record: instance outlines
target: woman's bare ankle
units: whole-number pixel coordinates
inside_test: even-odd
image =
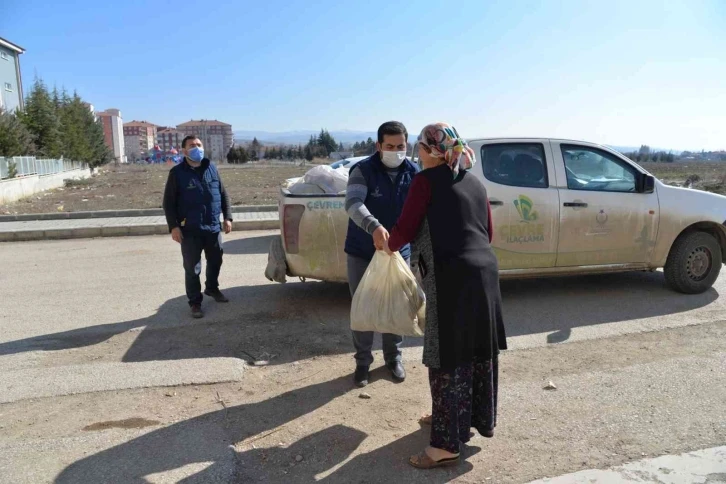
[[[436,448],[429,445],[425,450],[426,454],[433,460],[438,461],[444,459],[453,458],[458,456],[458,453],[452,453],[447,451],[443,449]]]

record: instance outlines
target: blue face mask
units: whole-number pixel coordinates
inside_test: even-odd
[[[204,152],[203,148],[198,147],[194,147],[188,151],[187,157],[191,160],[198,163],[202,161],[204,157]]]

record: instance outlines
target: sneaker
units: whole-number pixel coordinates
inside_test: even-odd
[[[224,296],[222,292],[219,289],[211,290],[208,289],[204,291],[204,294],[208,296],[213,298],[217,303],[228,303],[229,299]]]
[[[357,366],[354,375],[354,382],[357,387],[362,388],[368,385],[369,375],[369,366]]]
[[[386,365],[390,371],[394,381],[399,382],[403,382],[406,377],[406,373],[404,367],[400,361],[394,361]]]
[[[195,304],[191,306],[191,314],[193,318],[198,319],[203,318],[204,315],[200,305],[199,304]]]

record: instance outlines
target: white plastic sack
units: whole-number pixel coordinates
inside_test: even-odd
[[[310,184],[299,181],[288,188],[291,194],[302,195],[320,195],[326,193],[323,188],[319,187],[318,185]]]
[[[271,243],[268,255],[268,263],[265,271],[265,275],[268,280],[285,284],[288,271],[285,254],[282,243],[281,237],[275,237]]]
[[[423,336],[425,321],[425,294],[406,262],[398,252],[391,256],[382,251],[377,250],[361,281],[353,298],[351,310],[351,329],[357,331],[372,331],[407,336]]]
[[[306,173],[296,184],[316,185],[326,194],[338,194],[345,191],[347,187],[348,177],[346,170],[336,170],[327,165],[321,165],[313,168]],[[292,186],[289,191],[293,192]]]

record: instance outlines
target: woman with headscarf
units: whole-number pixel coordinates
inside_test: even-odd
[[[415,239],[415,245],[420,252],[419,267],[427,299],[423,362],[428,367],[432,402],[432,416],[421,419],[423,423],[431,423],[430,446],[410,459],[411,465],[423,469],[458,464],[462,444],[469,441],[472,426],[484,437],[491,437],[496,424],[499,350],[506,348],[497,260],[490,244],[493,233],[490,208],[484,184],[467,171],[475,162],[474,153],[453,127],[445,123],[435,123],[425,127],[418,138],[419,156],[424,169],[414,178],[401,215],[392,231],[386,247],[389,254]]]

